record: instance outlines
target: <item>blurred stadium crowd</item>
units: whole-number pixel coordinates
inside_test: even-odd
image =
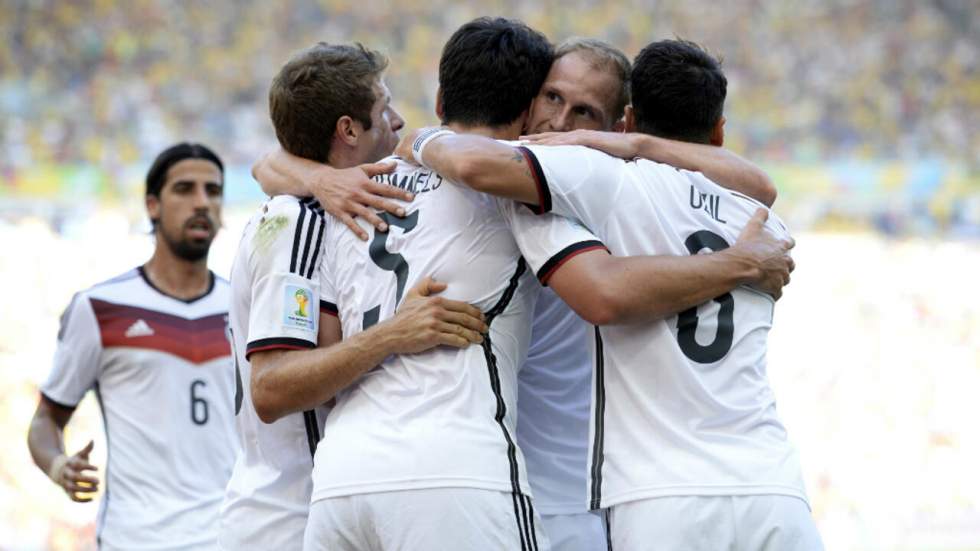
[[[554,39],[575,35],[603,37],[632,55],[653,38],[677,35],[699,41],[723,57],[730,81],[729,132],[734,146],[752,158],[809,161],[840,157],[883,158],[945,157],[976,163],[980,156],[980,93],[977,4],[958,1],[841,0],[782,2],[747,1],[726,3],[723,10],[711,0],[692,0],[681,3],[627,1],[481,2],[479,8],[446,1],[393,3],[376,1],[322,0],[318,2],[233,0],[195,3],[143,0],[121,3],[99,0],[73,2],[13,0],[5,8],[0,27],[7,44],[0,54],[0,101],[5,115],[0,131],[2,164],[21,168],[39,162],[129,163],[188,133],[218,144],[232,162],[250,163],[259,146],[269,143],[270,129],[264,115],[269,78],[290,53],[317,40],[359,40],[389,53],[393,61],[390,75],[397,102],[411,123],[431,121],[436,65],[441,44],[459,22],[487,12],[519,16]]]
[[[0,30],[7,39],[0,58],[0,197],[43,197],[55,202],[70,197],[130,198],[138,195],[142,168],[155,153],[176,140],[191,138],[213,145],[244,178],[237,184],[253,192],[246,170],[256,156],[276,143],[267,118],[267,90],[273,74],[291,53],[314,42],[358,40],[388,53],[393,61],[387,76],[398,108],[411,126],[432,124],[438,57],[443,41],[459,23],[487,12],[522,18],[557,41],[575,35],[604,37],[631,56],[652,39],[677,35],[698,41],[723,58],[729,81],[727,146],[765,165],[788,166],[778,183],[791,191],[783,194],[782,211],[791,215],[805,192],[807,225],[834,226],[843,217],[894,235],[923,232],[980,235],[980,51],[980,16],[967,0],[849,0],[773,2],[750,0],[719,5],[708,0],[678,2],[606,1],[481,2],[479,7],[446,1],[397,3],[341,0],[263,2],[240,0],[188,3],[157,0],[60,2],[52,0],[12,0],[0,15]],[[230,196],[251,203],[258,195],[245,193]]]
[[[84,549],[91,537],[95,506],[72,505],[31,463],[23,442],[39,383],[49,370],[59,315],[74,291],[141,263],[151,251],[140,194],[148,159],[175,140],[190,139],[212,144],[229,163],[227,227],[213,247],[214,270],[226,274],[245,215],[262,198],[247,172],[255,157],[275,145],[265,101],[272,76],[291,53],[318,40],[363,42],[391,56],[388,79],[397,107],[412,126],[432,123],[438,55],[445,39],[460,23],[486,12],[520,18],[557,41],[575,35],[604,37],[631,56],[650,40],[675,35],[695,40],[722,56],[729,81],[726,145],[769,169],[781,193],[776,208],[795,230],[830,229],[837,233],[798,233],[798,270],[778,310],[770,357],[771,376],[782,414],[801,451],[814,510],[829,550],[978,549],[980,518],[980,435],[972,424],[980,412],[970,390],[980,387],[980,313],[972,289],[980,269],[980,38],[980,11],[973,0],[845,0],[644,2],[639,0],[490,1],[472,5],[444,0],[395,4],[379,0],[261,1],[78,0],[8,0],[0,12],[0,158],[0,305],[0,382],[0,437],[11,444],[0,458],[0,549]],[[98,415],[88,402],[69,431],[69,445],[97,437],[96,463],[103,461]]]
[[[785,165],[783,213],[793,214],[799,195],[807,194],[807,225],[834,226],[843,217],[894,235],[923,232],[980,235],[980,77],[980,16],[967,0],[852,0],[769,2],[757,0],[729,3],[722,9],[708,0],[679,2],[605,1],[482,2],[478,7],[443,1],[425,3],[339,0],[269,2],[226,0],[204,3],[177,3],[158,0],[64,2],[13,0],[0,16],[0,30],[8,39],[0,61],[0,196],[60,198],[82,195],[114,198],[138,196],[139,164],[176,139],[192,138],[214,145],[243,177],[256,155],[275,144],[266,109],[268,83],[280,64],[293,52],[316,41],[360,41],[387,52],[393,60],[388,76],[397,106],[411,125],[432,124],[438,54],[445,38],[460,22],[487,12],[520,17],[557,41],[575,34],[605,38],[632,56],[652,38],[676,35],[696,40],[723,58],[730,85],[726,111],[728,146],[760,163]]]

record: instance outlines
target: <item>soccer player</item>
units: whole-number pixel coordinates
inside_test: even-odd
[[[87,390],[94,389],[104,418],[108,450],[103,497],[96,525],[99,549],[215,549],[218,512],[237,449],[234,434],[234,373],[225,331],[229,285],[207,269],[207,254],[220,225],[223,190],[223,165],[215,153],[201,144],[180,143],[161,152],[146,176],[146,206],[157,242],[153,255],[146,264],[75,295],[62,318],[53,370],[41,389],[41,397],[27,438],[35,463],[76,502],[90,501],[100,482],[89,459],[92,443],[70,456],[64,452],[62,432]]]
[[[773,297],[741,286],[700,306],[638,327],[610,325],[594,330],[595,369],[590,459],[590,507],[610,509],[611,544],[614,549],[647,549],[652,541],[665,549],[819,549],[823,548],[810,515],[797,454],[775,412],[775,402],[766,377],[766,336],[773,320]],[[750,222],[761,204],[739,193],[725,190],[702,175],[643,160],[627,162],[584,147],[531,147],[519,149],[486,138],[443,135],[416,146],[415,152],[420,160],[449,179],[583,221],[616,254],[691,254],[728,249],[740,229]],[[679,40],[652,43],[637,56],[632,73],[632,110],[626,110],[625,130],[721,145],[726,81],[716,61],[694,44]],[[569,275],[601,252],[591,250],[554,269],[549,284],[574,308],[581,311],[583,285]],[[785,226],[773,216],[766,227],[788,237]],[[541,259],[528,258],[535,268]]]
[[[235,466],[221,515],[220,543],[224,549],[300,549],[310,501],[312,460],[328,408],[324,406],[335,393],[390,354],[417,352],[437,345],[464,346],[482,340],[481,312],[468,305],[431,296],[446,287],[426,279],[410,292],[398,316],[340,343],[335,307],[320,299],[320,280],[330,267],[323,264],[325,250],[334,246],[324,239],[324,213],[316,201],[285,195],[270,200],[252,217],[244,232],[232,269],[231,330],[239,376],[235,407],[243,452]],[[319,44],[298,54],[282,67],[270,90],[270,111],[280,144],[290,153],[341,169],[376,160],[390,152],[403,121],[390,105],[390,96],[382,78],[388,61],[379,53],[360,46]],[[344,452],[343,448],[332,448],[331,453]]]

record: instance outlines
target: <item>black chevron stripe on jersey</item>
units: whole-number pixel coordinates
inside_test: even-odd
[[[594,326],[595,336],[595,352],[596,356],[595,377],[596,381],[594,402],[595,406],[595,425],[592,455],[591,478],[591,490],[590,509],[596,510],[601,508],[601,495],[604,437],[604,416],[605,402],[603,345],[600,328]]]
[[[320,437],[317,416],[315,410],[308,410],[303,412],[305,426],[311,458],[315,457],[316,450]]]
[[[512,499],[521,542],[521,551],[536,551],[537,547],[536,537],[533,532],[533,509],[529,511],[530,503],[525,497],[520,485],[519,469],[516,454],[516,445],[504,422],[507,413],[506,406],[502,393],[496,358],[492,350],[490,331],[489,329],[481,346],[487,363],[490,381],[496,402],[495,419],[500,427],[507,445],[507,456],[509,464],[512,489]],[[494,319],[506,309],[517,290],[521,277],[526,270],[526,261],[519,257],[515,272],[500,299],[485,315],[487,327],[491,327]]]

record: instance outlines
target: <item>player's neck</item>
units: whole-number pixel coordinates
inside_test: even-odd
[[[450,123],[446,126],[457,133],[478,135],[495,139],[508,140],[517,140],[520,135],[520,125],[515,124],[495,127],[485,126],[472,126],[456,123]]]
[[[207,293],[212,283],[206,257],[197,261],[191,261],[178,257],[164,244],[158,244],[152,257],[143,267],[145,275],[153,286],[163,293],[178,299],[187,300],[202,296]]]
[[[343,147],[332,147],[328,155],[327,164],[331,167],[339,170],[353,167],[368,161],[358,160],[359,152],[353,148]]]

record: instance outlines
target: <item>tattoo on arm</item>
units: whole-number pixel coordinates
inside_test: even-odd
[[[527,161],[524,156],[520,151],[515,150],[511,158],[512,162],[524,164],[524,175],[532,179],[532,175],[530,169],[527,165]]]

